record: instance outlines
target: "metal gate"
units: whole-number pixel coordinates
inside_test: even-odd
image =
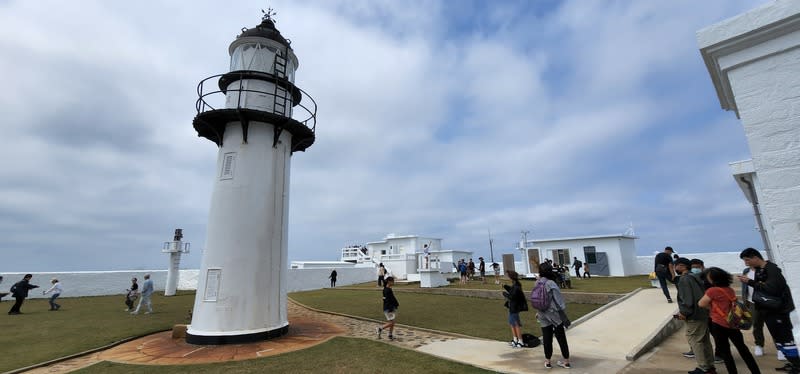
[[[503,254],[502,257],[503,267],[504,271],[506,271],[510,270],[515,271],[514,255],[512,254]]]
[[[610,274],[609,264],[608,262],[607,253],[603,252],[596,252],[595,255],[596,263],[589,263],[590,275],[600,275],[609,276]]]

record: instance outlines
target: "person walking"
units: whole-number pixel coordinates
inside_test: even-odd
[[[128,292],[126,294],[125,303],[127,307],[125,311],[129,312],[133,310],[135,301],[138,297],[138,287],[137,278],[133,277],[131,281],[132,281],[131,287],[125,290]]]
[[[672,259],[672,255],[673,251],[672,247],[666,246],[663,252],[659,253],[655,256],[654,267],[654,271],[659,281],[663,293],[666,298],[668,303],[672,303],[673,301],[670,295],[667,284],[667,280],[674,281],[674,277],[675,271]]]
[[[378,281],[378,287],[383,287],[386,273],[386,270],[383,263],[379,263],[378,270],[377,269]]]
[[[330,282],[330,287],[333,288],[335,287],[337,278],[337,272],[334,268],[329,276]]]
[[[708,309],[698,307],[698,303],[705,293],[700,274],[694,274],[689,271],[691,264],[689,259],[681,257],[677,261],[674,269],[680,276],[678,284],[678,293],[677,297],[679,312],[674,317],[686,322],[686,336],[698,366],[689,374],[701,374],[706,373],[717,374],[714,365],[714,356],[711,344],[708,319],[709,315]]]
[[[49,299],[49,303],[50,307],[49,311],[55,311],[60,309],[61,305],[54,302],[60,296],[63,291],[61,284],[58,279],[54,278],[51,281],[52,286],[47,291],[43,291],[42,294],[45,295],[48,293],[53,292],[53,293]]]
[[[571,368],[569,348],[566,333],[566,329],[570,322],[566,316],[566,303],[556,282],[559,277],[554,271],[552,266],[546,262],[539,265],[539,279],[535,287],[539,287],[539,282],[542,282],[547,294],[546,298],[549,300],[547,309],[539,310],[536,317],[542,329],[542,341],[545,357],[544,368],[552,368],[551,360],[553,352],[553,338],[555,337],[559,346],[563,360],[557,361],[557,365],[564,368]]]
[[[581,278],[580,270],[582,269],[583,265],[582,261],[578,260],[578,258],[576,257],[574,257],[574,261],[573,266],[575,270],[576,278]]]
[[[10,290],[15,300],[14,304],[7,314],[11,315],[15,315],[22,314],[20,309],[24,301],[28,296],[29,290],[40,287],[29,283],[32,278],[32,274],[26,274],[23,279],[13,285]]]
[[[780,268],[773,262],[764,260],[760,252],[753,248],[747,248],[741,252],[740,257],[746,266],[755,268],[755,279],[749,279],[746,275],[739,276],[739,280],[754,288],[752,298],[757,312],[763,320],[774,341],[776,347],[788,361],[785,366],[776,370],[797,374],[800,373],[800,357],[798,357],[798,350],[792,332],[793,327],[790,320],[789,313],[795,309],[790,290]]]
[[[588,262],[586,263],[584,263],[583,273],[583,277],[584,279],[589,278],[589,279],[591,278],[590,271],[590,267]]]
[[[494,262],[492,263],[492,267],[494,274],[495,280],[495,284],[500,284],[500,266],[498,263]]]
[[[380,339],[384,329],[388,329],[388,336],[389,340],[394,340],[394,336],[393,331],[395,323],[397,310],[399,307],[399,303],[394,294],[392,289],[394,282],[394,277],[390,276],[385,279],[382,295],[383,305],[383,309],[384,315],[387,321],[383,326],[377,328],[377,338]]]
[[[486,265],[483,257],[479,257],[479,271],[482,284],[486,284],[485,275],[486,269]]]
[[[145,274],[143,279],[145,279],[142,285],[141,298],[140,296],[139,302],[135,310],[130,314],[134,315],[138,314],[141,308],[143,304],[147,309],[146,315],[152,313],[152,308],[151,297],[154,291],[153,281],[150,278],[150,274]]]
[[[519,313],[528,310],[527,302],[525,298],[519,278],[519,274],[512,270],[507,270],[506,274],[513,284],[501,286],[505,289],[506,302],[505,306],[508,308],[508,322],[510,326],[512,334],[512,340],[509,344],[514,348],[520,348],[524,346],[522,342],[521,322]]]
[[[736,293],[730,286],[732,282],[732,275],[717,267],[711,267],[706,272],[706,278],[711,286],[706,291],[704,296],[699,300],[698,305],[702,308],[710,309],[710,314],[712,322],[711,333],[714,339],[715,353],[722,358],[729,374],[734,374],[738,373],[731,351],[729,342],[733,344],[746,364],[751,373],[760,374],[760,369],[745,343],[741,331],[737,328],[732,328],[727,320],[728,314],[737,301]]]

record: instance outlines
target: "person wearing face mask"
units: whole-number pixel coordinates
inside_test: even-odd
[[[704,262],[699,259],[695,258],[690,260],[691,268],[689,269],[691,274],[695,274],[701,278],[703,283],[703,290],[705,291],[713,286],[708,280],[705,274],[706,270],[704,266]],[[712,344],[714,347],[714,361],[717,365],[724,362],[723,357],[720,353],[718,346]],[[689,358],[694,358],[695,356],[693,351],[690,346],[690,351],[683,353],[683,356]],[[709,331],[711,331],[712,325],[712,321],[710,316],[708,321],[709,327]]]
[[[678,290],[677,302],[679,311],[674,317],[686,322],[686,334],[688,342],[694,352],[697,366],[690,374],[700,374],[709,373],[716,374],[713,351],[711,344],[708,321],[709,317],[709,310],[699,307],[698,302],[706,294],[700,274],[691,274],[691,260],[681,257],[676,261],[675,271],[681,275],[677,286]]]

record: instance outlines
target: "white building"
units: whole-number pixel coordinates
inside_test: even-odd
[[[557,264],[573,265],[575,256],[584,264],[588,263],[590,268],[590,274],[595,275],[618,276],[626,276],[638,274],[635,240],[639,237],[623,234],[607,235],[528,240],[525,250],[522,252],[523,266],[528,265],[528,269],[517,269],[521,272],[535,273],[540,262],[550,258]]]
[[[741,119],[753,160],[733,164],[734,176],[753,206],[766,251],[774,262],[781,267],[791,289],[794,300],[800,300],[800,125],[800,11],[800,0],[778,0],[708,27],[697,33],[698,44],[723,109],[732,111]],[[794,312],[795,339],[800,341],[800,324]]]
[[[398,279],[413,281],[419,281],[419,269],[434,268],[445,274],[455,272],[454,264],[461,259],[469,260],[472,255],[472,251],[456,250],[443,250],[441,245],[442,239],[415,235],[402,235],[388,234],[382,241],[367,242],[365,246],[350,246],[342,248],[341,261],[356,263],[371,263],[376,265],[382,263],[392,276]],[[426,262],[426,254],[425,245],[427,245],[427,265]]]

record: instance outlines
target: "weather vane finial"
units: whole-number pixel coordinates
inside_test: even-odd
[[[271,17],[278,14],[270,6],[267,11],[261,10],[263,14],[262,19],[262,21],[269,20],[273,22],[275,22],[277,21]]]

